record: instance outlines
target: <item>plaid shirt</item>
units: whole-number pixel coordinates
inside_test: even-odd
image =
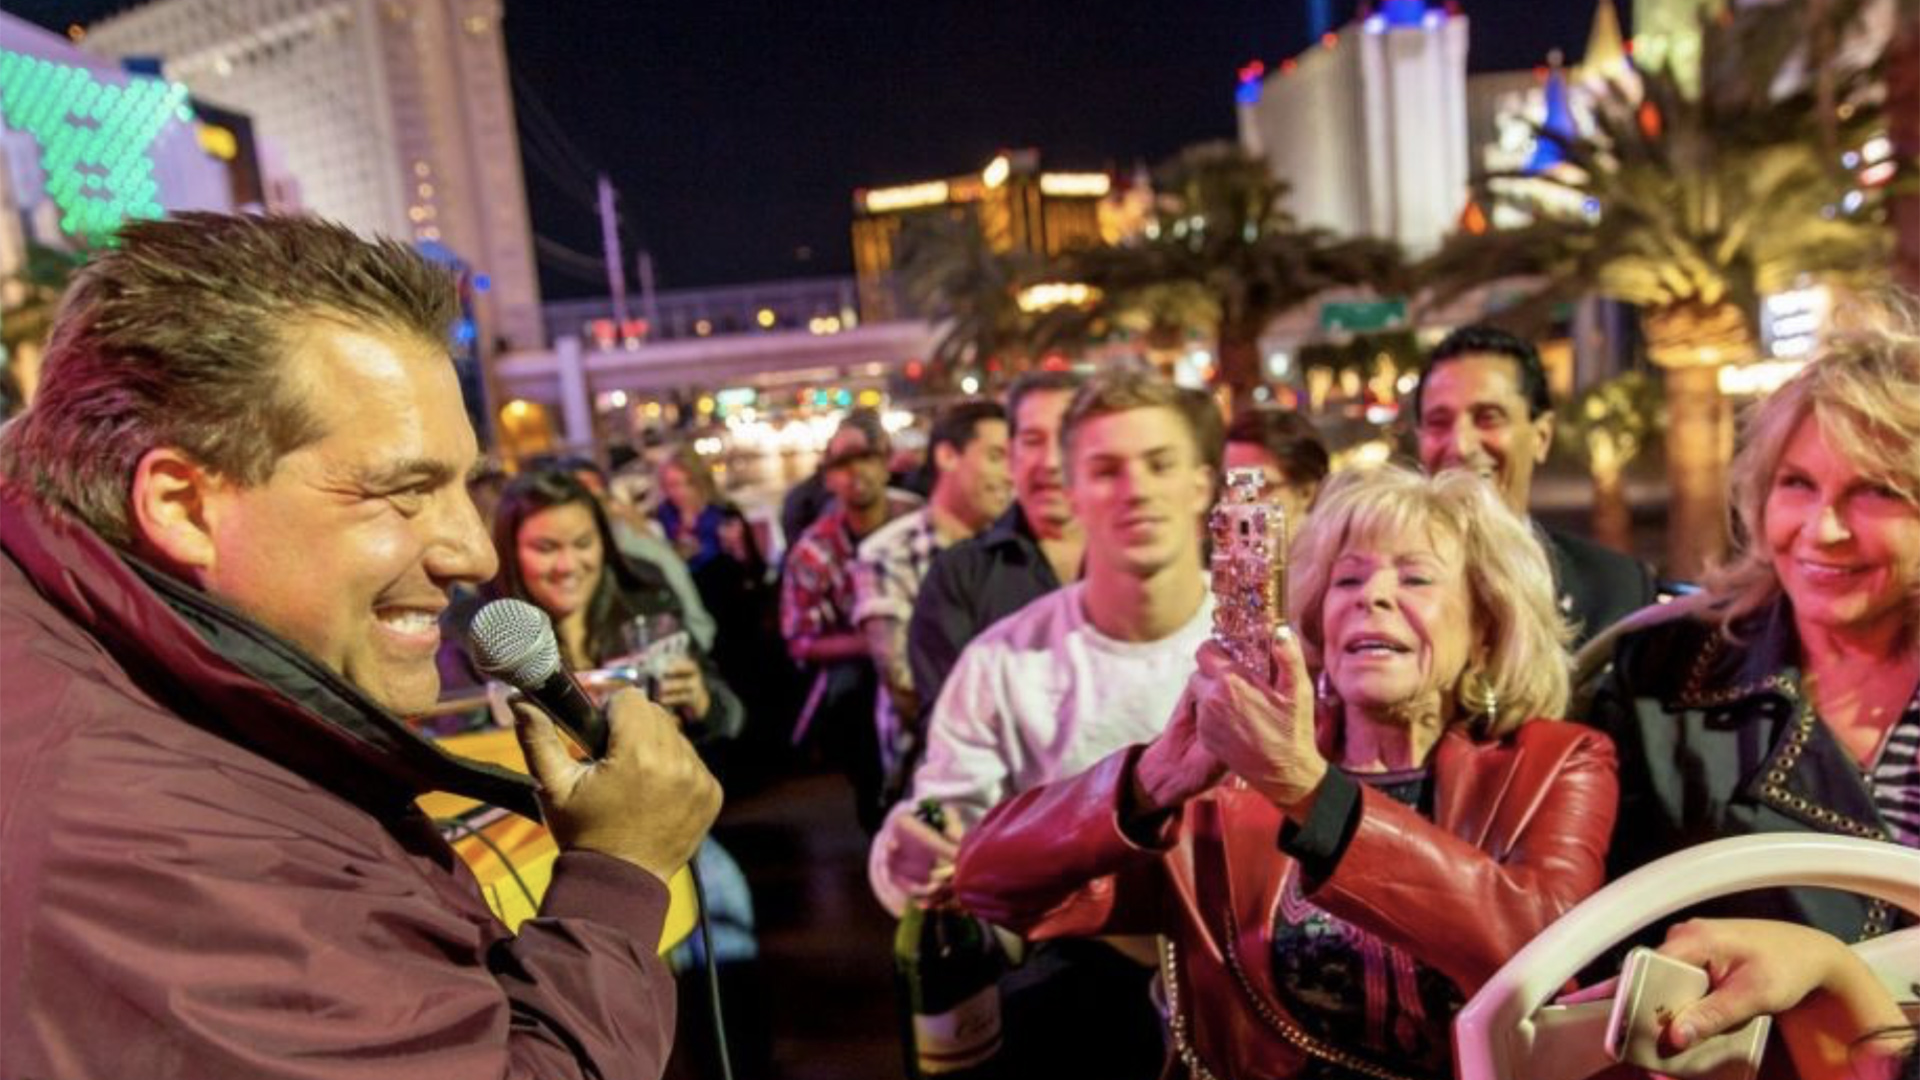
[[[781,594],[781,628],[784,637],[790,642],[855,631],[855,591],[853,571],[857,556],[855,542],[847,526],[845,511],[836,505],[804,530],[787,554]],[[889,521],[911,512],[919,505],[909,493],[887,491]]]
[[[855,625],[876,617],[898,620],[903,635],[921,584],[941,547],[930,508],[924,508],[888,523],[861,542],[853,573],[856,598],[852,616]]]
[[[935,556],[941,548],[930,506],[889,522],[860,543],[853,573],[855,597],[853,620],[856,626],[876,617],[891,620],[887,629],[892,639],[892,669],[880,672],[885,683],[911,687],[913,682],[907,654],[907,630],[916,597]],[[905,779],[897,774],[917,752],[908,738],[910,727],[917,730],[917,717],[903,717],[895,706],[892,694],[883,689],[876,697],[875,722],[881,746],[883,767],[893,783]],[[924,716],[932,702],[920,702],[919,713]],[[874,662],[879,668],[882,657],[875,655]]]

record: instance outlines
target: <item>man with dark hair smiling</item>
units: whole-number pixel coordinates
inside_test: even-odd
[[[172,221],[135,223],[76,277],[52,330],[39,397],[0,437],[0,664],[6,672],[0,715],[0,960],[11,994],[0,1016],[0,1075],[282,1078],[660,1075],[673,1029],[673,984],[657,955],[670,875],[689,858],[719,808],[719,791],[671,716],[631,691],[611,699],[609,753],[589,765],[573,761],[544,715],[523,711],[520,738],[535,779],[462,763],[415,736],[399,719],[436,703],[438,622],[450,588],[491,578],[497,560],[464,484],[480,460],[448,355],[455,292],[445,274],[395,241],[368,242],[319,219],[184,214]],[[545,819],[562,849],[538,916],[510,934],[414,799],[440,789]]]
[[[1068,504],[1063,483],[1059,431],[1062,418],[1081,380],[1069,371],[1040,371],[1023,376],[1008,390],[1006,412],[1009,431],[1008,461],[1015,503],[984,531],[943,551],[932,562],[916,598],[907,631],[907,650],[914,686],[924,708],[930,710],[962,649],[981,631],[1031,601],[1079,577],[1085,538]]]
[[[929,434],[928,455],[935,477],[927,506],[887,524],[860,543],[854,574],[856,600],[853,618],[864,634],[880,685],[875,720],[890,790],[918,756],[923,708],[928,704],[917,695],[906,651],[907,627],[917,593],[936,553],[981,531],[1004,511],[1011,500],[1005,411],[998,402],[971,399],[949,407],[938,415]]]
[[[1546,375],[1537,350],[1525,340],[1492,326],[1471,325],[1456,330],[1433,349],[1413,397],[1421,464],[1430,473],[1449,468],[1471,469],[1494,485],[1510,508],[1528,518],[1533,471],[1545,461],[1552,445],[1554,420]],[[1643,563],[1588,540],[1534,523],[1553,564],[1561,610],[1575,625],[1578,646],[1623,616],[1655,600],[1654,577]]]

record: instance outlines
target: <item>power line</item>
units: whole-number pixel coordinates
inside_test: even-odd
[[[588,179],[587,187],[591,187],[591,179],[601,171],[564,130],[527,81],[509,67],[511,87],[521,114],[531,121],[529,130],[539,135],[556,155],[557,159],[577,175]]]
[[[543,264],[556,271],[579,280],[592,282],[604,285],[606,281],[606,266],[602,259],[580,252],[558,241],[536,233],[534,237],[537,257]]]
[[[596,166],[556,119],[530,84],[509,65],[510,82],[521,124],[522,143],[527,159],[573,203],[597,215],[601,212],[597,197],[599,182],[605,171]],[[636,250],[642,247],[637,230],[616,213],[615,222],[620,233]]]
[[[584,183],[567,173],[543,150],[531,140],[522,140],[523,158],[551,182],[556,189],[569,201],[591,213],[597,213],[597,207],[594,201],[586,192],[591,191],[594,185],[590,182]]]

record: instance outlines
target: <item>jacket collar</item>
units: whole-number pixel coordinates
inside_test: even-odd
[[[421,793],[446,790],[539,819],[533,784],[520,774],[448,755],[300,649],[207,594],[112,548],[86,527],[38,508],[15,485],[0,485],[0,543],[41,595],[67,618],[96,639],[142,688],[190,722],[272,760],[374,813],[387,817],[401,812]]]
[[[1017,501],[982,533],[982,542],[986,547],[994,548],[1010,545],[1037,547],[1038,539]]]
[[[1740,620],[1732,629],[1742,645],[1734,648],[1716,628],[1709,631],[1709,636],[1699,656],[1691,661],[1691,668],[1675,702],[1680,708],[1698,708],[1729,704],[1763,694],[1773,694],[1792,700],[1800,697],[1799,645],[1790,604],[1782,596]]]
[[[1481,845],[1518,755],[1501,751],[1505,744],[1476,742],[1460,724],[1445,729],[1427,761],[1434,778],[1434,822],[1443,829]],[[1232,829],[1224,829],[1234,878],[1235,912],[1243,925],[1266,926],[1271,920],[1282,880],[1282,864],[1291,865],[1291,860],[1277,860],[1270,857],[1283,821],[1279,809],[1237,780],[1226,787],[1226,798],[1238,800]]]
[[[1678,708],[1735,712],[1768,722],[1754,731],[1775,733],[1753,748],[1755,765],[1743,786],[1744,794],[1817,831],[1884,840],[1889,838],[1870,790],[1856,762],[1819,716],[1803,688],[1798,639],[1789,602],[1783,596],[1739,621],[1734,628],[1741,644],[1736,647],[1713,628],[1680,691]],[[1870,936],[1888,928],[1886,904],[1874,901],[1864,933]]]

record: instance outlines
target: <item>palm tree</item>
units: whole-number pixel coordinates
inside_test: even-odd
[[[946,388],[962,371],[983,369],[996,358],[1009,368],[1020,368],[1031,356],[1032,317],[1017,304],[1020,290],[1039,276],[1041,261],[1027,252],[995,252],[974,218],[961,209],[911,218],[902,230],[896,274],[910,310],[944,325],[930,362],[929,388]]]
[[[1920,158],[1920,0],[1899,0],[1896,6],[1897,21],[1894,42],[1889,46],[1886,107],[1893,158],[1910,162]],[[1895,195],[1890,210],[1898,246],[1896,275],[1906,290],[1920,296],[1920,183]]]
[[[83,261],[83,257],[29,241],[21,266],[10,279],[0,284],[0,420],[23,408],[37,378],[38,351],[52,324],[54,313],[71,275]]]
[[[1098,296],[1088,308],[1058,312],[1038,328],[1044,342],[1094,335],[1113,328],[1144,330],[1151,346],[1195,328],[1211,331],[1216,343],[1220,379],[1240,400],[1262,381],[1258,337],[1276,316],[1333,287],[1370,286],[1393,292],[1406,283],[1397,246],[1373,239],[1340,240],[1323,230],[1300,227],[1282,206],[1288,185],[1272,176],[1264,161],[1231,143],[1204,143],[1187,148],[1156,172],[1156,212],[1142,235],[1122,245],[1073,252],[1064,259],[1061,276],[1095,287]]]
[[[1632,550],[1630,507],[1625,492],[1625,471],[1660,426],[1662,407],[1659,390],[1647,373],[1635,370],[1591,386],[1575,398],[1556,427],[1556,441],[1587,464],[1594,485],[1593,528],[1596,539],[1622,550]]]
[[[1884,279],[1893,238],[1885,223],[1885,188],[1863,188],[1842,165],[1842,149],[1858,146],[1883,123],[1875,89],[1876,65],[1842,64],[1834,45],[1861,15],[1864,0],[1787,0],[1703,14],[1700,90],[1689,94],[1671,67],[1610,81],[1595,93],[1592,133],[1574,138],[1542,130],[1539,137],[1559,143],[1568,165],[1544,179],[1573,193],[1579,213],[1543,213],[1526,229],[1457,235],[1423,267],[1441,301],[1496,276],[1534,275],[1543,283],[1516,317],[1523,318],[1590,291],[1639,306],[1650,359],[1663,370],[1668,413],[1665,440],[1672,497],[1668,570],[1681,576],[1695,573],[1724,548],[1728,411],[1718,392],[1718,368],[1751,359],[1757,351],[1754,320],[1761,297],[1811,277],[1844,287],[1872,284]],[[1790,93],[1778,91],[1779,73],[1801,48],[1815,79]],[[1512,198],[1501,185],[1512,176],[1493,178],[1487,198]]]

